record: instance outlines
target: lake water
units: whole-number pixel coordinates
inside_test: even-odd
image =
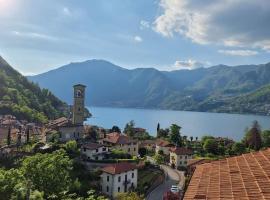
[[[125,124],[131,120],[134,120],[137,127],[145,128],[151,135],[156,136],[156,131],[157,123],[160,123],[161,128],[168,128],[174,122],[182,127],[181,131],[183,135],[192,136],[195,138],[196,136],[200,137],[206,134],[216,136],[228,137],[239,141],[244,136],[244,130],[251,125],[254,120],[257,120],[263,129],[270,129],[270,117],[268,116],[247,115],[233,114],[216,113],[196,112],[182,111],[160,110],[141,109],[123,108],[94,107],[93,107],[88,107],[93,116],[87,120],[88,124],[101,126],[105,128],[110,128],[114,125],[119,126],[123,131]]]

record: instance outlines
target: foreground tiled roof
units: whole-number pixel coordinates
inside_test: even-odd
[[[138,167],[134,164],[128,163],[114,163],[116,164],[112,164],[105,167],[101,169],[104,172],[111,174],[118,174],[129,171],[136,169]]]
[[[172,148],[169,150],[177,155],[192,155],[193,153],[194,152],[190,149],[183,147],[176,147]]]
[[[265,150],[228,158],[221,160],[203,164],[197,166],[184,197],[184,200],[199,199],[224,199],[229,200],[233,199],[238,200],[238,199],[249,200],[254,199],[258,200],[263,199],[270,199],[270,149]]]

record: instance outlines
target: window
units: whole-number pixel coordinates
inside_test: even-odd
[[[187,159],[187,156],[185,156],[185,159]]]
[[[182,161],[180,161],[179,164],[182,165]]]
[[[134,151],[136,151],[136,148],[134,148]]]
[[[78,111],[80,111],[81,110],[79,106]]]
[[[132,178],[134,178],[134,173],[132,173]]]
[[[106,189],[107,191],[108,192],[109,192],[109,188],[108,185]]]
[[[75,139],[75,131],[73,134],[73,135]]]
[[[107,176],[107,182],[109,182],[109,176]]]
[[[105,151],[106,151],[106,147],[103,147],[102,150]]]
[[[118,182],[122,181],[121,180],[121,176],[118,177]]]
[[[86,150],[86,148],[83,148],[84,153]]]
[[[130,148],[128,148],[128,152],[130,152]]]
[[[182,156],[180,156],[180,159],[182,159]]]
[[[120,187],[118,187],[118,192],[120,192]]]
[[[98,152],[98,149],[96,149],[96,152]]]
[[[134,188],[134,183],[132,183],[131,186],[131,188]]]
[[[98,160],[98,157],[95,157],[95,160]]]

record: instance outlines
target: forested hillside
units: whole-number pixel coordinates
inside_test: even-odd
[[[38,85],[30,82],[22,75],[15,70],[0,56],[0,114],[11,114],[15,116],[20,119],[25,119],[29,121],[41,122],[44,123],[49,119],[53,119],[62,115],[66,112],[67,108],[67,104],[66,104],[53,95],[49,90],[45,89],[40,89]]]

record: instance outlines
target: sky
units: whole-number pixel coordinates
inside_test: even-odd
[[[162,70],[193,69],[221,64],[231,65],[250,64],[258,64],[270,62],[270,0],[264,0],[0,0],[0,55],[9,62],[12,66],[25,75],[36,74],[50,70],[72,62],[78,62],[93,59],[104,59],[126,68],[153,67]]]

